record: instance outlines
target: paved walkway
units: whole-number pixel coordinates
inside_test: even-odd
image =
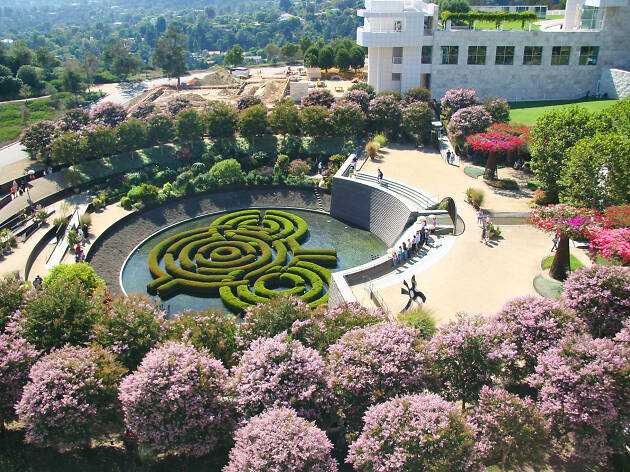
[[[550,236],[528,225],[512,226],[501,226],[501,238],[492,240],[487,244],[480,242],[481,229],[477,226],[476,213],[472,206],[466,203],[464,193],[467,187],[484,188],[487,193],[483,208],[493,211],[530,211],[527,202],[531,197],[525,192],[510,192],[491,189],[480,179],[473,179],[463,172],[464,164],[460,167],[446,164],[437,152],[422,152],[410,147],[398,146],[388,146],[377,160],[365,162],[362,171],[376,173],[379,167],[385,176],[397,179],[426,191],[441,199],[450,195],[456,202],[459,214],[466,226],[465,232],[448,243],[446,238],[441,238],[438,243],[449,247],[435,248],[422,258],[408,263],[395,274],[390,274],[371,282],[376,292],[394,313],[405,307],[408,298],[400,293],[403,279],[409,280],[414,273],[420,288],[428,298],[425,307],[433,313],[439,325],[454,318],[458,312],[483,313],[489,316],[499,310],[508,299],[535,293],[532,280],[540,271],[540,260],[548,255],[552,245]],[[365,304],[371,304],[366,290],[369,284],[353,286],[353,292],[359,301]],[[506,169],[502,177],[513,177],[513,169]],[[578,251],[572,250],[584,263],[588,259]]]
[[[16,198],[0,209],[0,224],[6,221],[35,202],[37,202],[68,187],[68,185],[62,172],[57,172],[50,175],[36,179],[31,184],[31,188],[26,192]]]

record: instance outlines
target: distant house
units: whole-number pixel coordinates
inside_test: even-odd
[[[318,67],[307,67],[306,70],[307,77],[311,80],[316,80],[321,79],[322,75],[321,73],[321,69]]]

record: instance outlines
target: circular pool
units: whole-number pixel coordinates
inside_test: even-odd
[[[121,270],[120,283],[126,293],[135,292],[160,296],[172,314],[187,309],[201,310],[213,307],[225,311],[238,311],[230,301],[231,297],[252,303],[273,291],[283,291],[299,294],[305,301],[314,303],[326,299],[328,286],[325,274],[361,265],[385,253],[386,245],[370,232],[353,227],[333,218],[327,214],[313,211],[269,209],[262,208],[235,212],[222,212],[197,217],[160,230],[139,244],[128,257]],[[242,278],[252,279],[248,284]]]

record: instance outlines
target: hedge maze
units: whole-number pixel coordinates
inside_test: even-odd
[[[336,250],[316,249],[303,249],[300,244],[307,238],[308,226],[302,218],[288,212],[275,210],[244,210],[223,215],[207,226],[183,232],[165,239],[154,247],[148,257],[149,269],[154,280],[147,285],[147,291],[153,295],[158,295],[164,300],[183,293],[200,297],[220,297],[227,308],[234,313],[242,312],[249,306],[268,301],[270,297],[282,293],[288,293],[296,295],[313,307],[327,303],[331,272],[327,267],[334,268],[337,264]]]

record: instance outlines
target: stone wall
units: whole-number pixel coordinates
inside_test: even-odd
[[[413,209],[408,208],[394,193],[374,184],[357,181],[347,177],[335,176],[333,180],[331,208],[330,213],[333,217],[350,223],[356,226],[369,231],[381,239],[387,246],[391,246],[399,236],[409,221],[412,215]]]
[[[619,69],[604,69],[602,72],[600,87],[600,93],[607,93],[609,98],[621,99],[630,97],[630,71],[627,71]]]

